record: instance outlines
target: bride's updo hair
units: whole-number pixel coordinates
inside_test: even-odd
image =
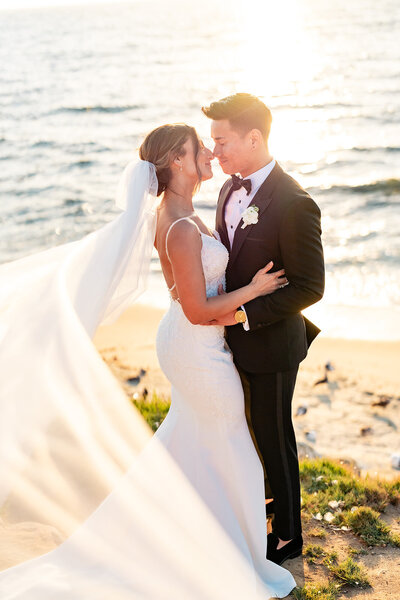
[[[192,127],[182,123],[168,124],[160,126],[150,132],[146,137],[139,149],[139,155],[140,159],[153,163],[155,165],[158,182],[158,189],[157,196],[164,192],[167,187],[171,177],[170,163],[176,158],[186,155],[186,151],[183,147],[187,140],[191,138],[193,142],[194,156],[196,158],[200,148],[200,142],[196,130]],[[199,181],[200,184],[201,175],[198,169]]]

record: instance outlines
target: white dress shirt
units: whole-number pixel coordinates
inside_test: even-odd
[[[250,193],[248,196],[246,189],[242,187],[232,193],[225,207],[225,220],[231,249],[232,249],[235,232],[241,220],[243,212],[247,209],[262,184],[267,178],[273,169],[276,163],[274,159],[266,165],[252,174],[244,178],[251,180],[252,188]],[[249,324],[247,318],[243,326],[247,332],[249,329]],[[243,305],[241,308],[245,311]]]
[[[276,164],[274,158],[271,162],[254,173],[244,178],[251,181],[252,188],[250,193],[248,196],[246,189],[242,187],[232,193],[225,207],[225,221],[231,248],[232,248],[235,232],[242,217],[243,212],[248,208],[259,188],[269,175]]]

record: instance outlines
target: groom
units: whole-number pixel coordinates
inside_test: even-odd
[[[299,469],[296,444],[291,415],[291,404],[299,364],[306,356],[308,347],[320,330],[301,314],[301,310],[320,300],[324,290],[324,264],[321,240],[320,210],[305,190],[281,168],[269,153],[268,142],[272,115],[265,104],[252,94],[237,93],[201,109],[211,121],[211,134],[215,144],[214,153],[224,173],[231,175],[220,190],[216,216],[216,228],[230,255],[226,276],[226,287],[229,292],[249,283],[256,271],[273,260],[273,271],[284,268],[289,284],[269,295],[258,297],[217,322],[226,325],[226,336],[245,388],[249,388],[249,414],[254,435],[266,472],[266,497],[269,484],[274,500],[273,532],[268,535],[268,558],[279,564],[302,553]]]

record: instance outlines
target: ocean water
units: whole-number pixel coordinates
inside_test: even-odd
[[[115,217],[114,195],[120,173],[135,153],[147,131],[162,123],[183,121],[196,126],[205,143],[211,145],[208,120],[200,113],[201,106],[236,91],[248,91],[261,97],[272,109],[274,119],[269,148],[280,164],[306,188],[321,208],[327,278],[325,298],[305,312],[322,327],[326,335],[366,338],[400,339],[400,43],[400,3],[396,0],[334,0],[283,0],[279,3],[266,0],[232,0],[229,4],[206,0],[200,3],[180,0],[139,0],[131,2],[30,10],[0,11],[0,227],[0,263],[13,260],[53,245],[79,238]],[[213,180],[204,183],[194,203],[207,225],[213,226],[218,191],[226,177],[215,162]],[[168,298],[157,258],[154,254],[148,291],[142,301],[165,306]]]

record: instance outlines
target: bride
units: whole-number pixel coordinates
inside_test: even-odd
[[[1,597],[35,600],[93,598],[253,598],[286,597],[296,584],[290,572],[266,559],[266,532],[263,470],[246,424],[242,386],[224,337],[224,317],[249,300],[273,292],[286,281],[283,271],[269,273],[272,263],[261,269],[247,286],[229,293],[223,293],[228,251],[193,211],[192,198],[201,181],[212,178],[211,154],[191,127],[179,124],[162,126],[149,133],[139,150],[140,162],[128,165],[120,182],[117,204],[126,211],[105,227],[81,240],[0,267],[0,283],[6,283],[0,296],[0,338],[5,362],[0,369],[7,385],[1,397],[2,443],[0,456],[5,475],[0,495],[10,528],[19,521],[55,524],[68,540],[45,555],[5,570],[0,576]],[[131,412],[89,342],[98,324],[110,322],[142,291],[150,259],[150,242],[155,245],[172,299],[156,333],[159,364],[172,384],[171,406],[166,418],[150,441]],[[30,377],[31,405],[26,403],[26,387],[21,385],[21,364]],[[155,212],[151,210],[154,197],[163,195]]]

